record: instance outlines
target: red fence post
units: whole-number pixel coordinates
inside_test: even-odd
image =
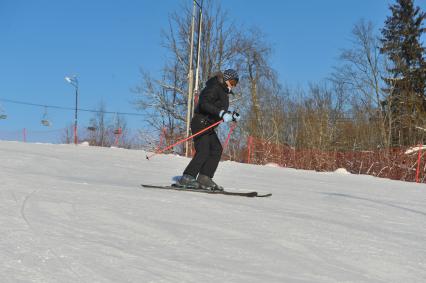
[[[156,151],[160,150],[161,149],[163,144],[163,140],[165,139],[166,133],[166,129],[167,131],[166,127],[163,127],[161,132],[160,137],[159,144]]]
[[[248,150],[247,163],[250,164],[251,162],[251,154],[253,139],[250,135],[248,138],[248,143],[247,141],[248,146]]]
[[[422,145],[419,145],[418,158],[417,163],[416,178],[416,182],[419,183],[419,176],[420,170],[420,166],[422,151]]]

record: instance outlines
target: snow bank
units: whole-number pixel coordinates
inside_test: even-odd
[[[421,150],[425,150],[425,148],[426,150],[425,145],[423,145],[419,146],[410,148],[405,151],[405,155],[406,153],[407,155],[415,153]]]
[[[334,172],[338,174],[344,174],[342,175],[352,174],[344,168],[339,168],[334,171]]]
[[[264,165],[267,167],[271,167],[278,168],[282,167],[278,164],[276,163],[268,163]]]

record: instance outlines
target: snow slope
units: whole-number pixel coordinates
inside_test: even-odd
[[[62,145],[32,144],[0,141],[0,282],[426,282],[426,186],[364,176],[333,173],[324,173],[224,162],[220,164],[215,180],[226,187],[274,193],[271,198],[250,198],[148,189],[140,188],[139,183],[167,184],[172,177],[181,173],[188,162],[186,158],[162,155],[146,160],[144,151]]]

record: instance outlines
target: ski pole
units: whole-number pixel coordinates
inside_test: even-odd
[[[237,124],[235,123],[233,123],[231,127],[226,140],[223,147],[223,151],[225,151],[228,145],[231,135]]]
[[[148,160],[154,156],[161,153],[182,143],[193,138],[198,135],[214,127],[223,122],[223,120],[221,120],[219,121],[192,135],[173,144],[156,152],[151,154],[150,156],[146,155],[146,159],[148,159]]]
[[[231,135],[233,131],[237,125],[237,120],[233,119],[234,123],[233,122],[229,132],[226,140],[223,147],[223,151],[225,151],[228,145]],[[235,114],[238,116],[239,116],[238,112],[235,111],[234,111],[232,115],[234,119],[234,113]],[[236,110],[238,111],[238,109]]]

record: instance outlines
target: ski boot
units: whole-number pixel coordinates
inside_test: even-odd
[[[214,191],[223,191],[224,189],[224,188],[215,183],[211,178],[205,175],[201,174],[199,174],[197,180],[197,181],[202,189]]]
[[[183,176],[176,182],[176,186],[179,187],[191,189],[200,189],[201,187],[197,180],[192,176],[187,174],[183,174]]]

